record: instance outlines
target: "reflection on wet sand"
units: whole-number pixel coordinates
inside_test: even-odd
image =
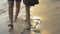
[[[9,24],[8,9],[7,8],[9,7],[7,6],[7,1],[0,0],[0,7],[3,7],[0,9],[0,18],[1,20],[0,20],[0,32],[1,34],[19,34],[24,31],[24,33],[23,34],[35,34],[36,33],[36,30],[26,30],[24,31],[24,26],[25,26],[25,13],[24,10],[26,9],[24,8],[23,4],[22,4],[23,7],[21,7],[22,10],[21,10],[21,12],[20,12],[19,17],[18,17],[17,22],[14,23],[14,26],[13,29],[10,29],[10,27],[7,26]],[[15,8],[14,8],[14,11],[15,11]],[[2,3],[4,3],[2,4]],[[40,32],[38,34],[40,33]],[[23,8],[24,8],[24,9]],[[15,12],[14,12],[15,13]],[[24,12],[24,13],[23,12]],[[23,19],[24,18],[24,19]],[[35,20],[36,21],[36,20]],[[7,21],[8,21],[8,22]],[[38,31],[37,31],[38,32]]]
[[[34,7],[33,11],[31,11],[31,15],[33,15],[41,17],[41,22],[40,26],[41,34],[60,34],[60,9],[59,11],[60,7],[59,9],[60,5],[60,0],[40,0],[40,4],[39,7],[37,6]],[[53,2],[52,3],[52,1],[53,1]]]

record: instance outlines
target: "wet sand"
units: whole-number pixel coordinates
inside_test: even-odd
[[[41,34],[60,34],[60,0],[40,0],[40,5],[39,5],[36,7],[35,8],[32,12],[31,10],[31,14],[37,16],[39,16],[41,20],[40,31],[41,29]],[[38,8],[38,9],[37,10],[37,8]]]
[[[0,11],[0,20],[1,18],[0,23],[0,33],[3,34],[21,34],[21,32],[23,32],[25,25],[25,7],[22,3],[21,6],[21,10],[20,8],[21,13],[20,11],[18,18],[16,23],[15,21],[14,25],[13,23],[14,27],[11,31],[10,28],[9,26],[8,28],[9,20],[8,9],[8,5],[6,5],[7,0],[6,2],[1,2],[6,4],[4,5],[5,4],[0,4],[1,5],[0,8],[1,6]],[[35,34],[31,31],[25,31],[25,33],[23,34]],[[15,15],[15,6],[14,8],[14,17]]]
[[[31,7],[31,14],[32,16],[37,16],[40,17],[41,20],[41,23],[39,28],[41,32],[41,34],[60,34],[60,0],[45,0],[45,1],[44,0],[39,0],[40,1],[39,5],[36,5],[37,6]],[[9,24],[5,22],[8,21],[8,19],[5,19],[6,16],[8,16],[8,15],[4,15],[8,13],[4,13],[4,14],[0,15],[0,18],[1,20],[0,20],[0,33],[2,33],[2,34],[13,34],[9,32],[9,27],[7,26]],[[21,25],[22,24],[22,21],[25,21],[21,19],[22,21],[21,21],[18,19],[18,22],[17,23],[18,25],[16,26],[16,23],[13,25],[16,26],[15,28],[14,34],[18,33],[19,34],[23,29],[22,29],[24,25],[25,24]],[[17,26],[19,26],[17,27]],[[21,18],[21,17],[20,18]],[[21,22],[21,23],[20,22]],[[19,23],[20,23],[20,24]]]

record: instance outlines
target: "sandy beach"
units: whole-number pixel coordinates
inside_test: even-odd
[[[42,32],[40,34],[60,34],[60,0],[39,0],[39,4],[38,5],[36,5],[34,7],[31,7],[31,14],[32,16],[36,16],[39,17],[40,20],[41,20],[41,23],[38,29]],[[1,20],[0,20],[0,32],[1,34],[20,34],[23,30],[25,23],[24,19],[23,20],[25,12],[24,10],[25,10],[24,5],[22,4],[23,6],[21,7],[22,10],[21,11],[17,20],[19,21],[17,23],[14,23],[14,29],[13,32],[9,32],[9,27],[7,25],[9,24],[6,22],[9,21],[9,18],[8,18],[8,10],[7,9],[2,9],[2,8],[0,8],[0,18]],[[6,2],[7,2],[7,1],[6,2],[3,2],[3,0],[0,0],[0,2],[3,2],[3,4],[0,3],[0,7],[4,7],[3,5],[5,5],[5,7],[7,7],[7,5],[6,5],[7,3]],[[35,34],[32,32],[28,34]],[[22,9],[23,7],[24,9]],[[1,12],[1,11],[3,11]],[[4,11],[6,11],[4,12]],[[23,24],[21,25],[21,24]],[[6,3],[6,4],[5,3]],[[2,10],[1,10],[2,9]],[[15,10],[15,9],[14,9]],[[22,15],[23,15],[23,16]],[[23,17],[23,18],[22,17]],[[24,23],[24,24],[23,23]]]

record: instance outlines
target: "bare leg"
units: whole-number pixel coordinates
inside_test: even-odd
[[[26,24],[28,27],[29,29],[31,27],[30,20],[30,6],[26,6]]]
[[[16,2],[16,11],[15,20],[15,22],[17,18],[19,13],[20,7],[20,2]]]
[[[12,23],[7,26],[9,26],[13,25],[13,12],[14,2],[10,1],[9,2],[9,13],[10,23]]]

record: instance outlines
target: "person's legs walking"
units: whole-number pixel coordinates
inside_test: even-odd
[[[12,1],[8,1],[9,7],[9,13],[10,23],[12,23],[7,26],[13,26],[13,12],[14,2]]]
[[[24,4],[25,4],[26,12],[26,24],[25,22],[26,27],[24,28],[29,29],[31,28],[30,17],[30,0],[23,0]]]
[[[16,0],[16,9],[15,20],[15,22],[17,18],[19,13],[20,7],[21,0]]]
[[[16,2],[16,9],[15,20],[15,22],[17,18],[19,13],[20,7],[20,2]]]
[[[26,23],[27,27],[25,28],[30,29],[31,28],[30,19],[30,6],[26,6]]]

